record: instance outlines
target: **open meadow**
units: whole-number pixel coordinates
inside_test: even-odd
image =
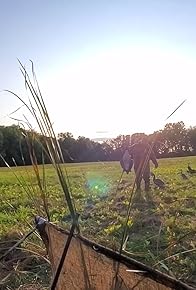
[[[124,253],[134,258],[193,285],[196,281],[196,174],[187,174],[187,166],[190,161],[192,168],[196,168],[196,157],[186,157],[182,158],[160,159],[159,166],[156,170],[152,169],[154,173],[166,183],[166,188],[162,190],[155,187],[151,179],[151,190],[147,196],[143,191],[141,197],[135,196],[132,204],[130,218],[128,222],[128,233],[126,246]],[[120,182],[122,170],[118,162],[98,162],[94,163],[66,164],[66,168],[71,192],[74,199],[77,211],[80,215],[80,227],[83,235],[97,242],[117,250],[120,244],[128,206],[134,180],[134,173],[124,173]],[[7,168],[0,168],[0,253],[10,246],[10,240],[14,240],[27,233],[34,224],[35,215],[44,215],[44,209],[37,182],[31,167],[16,167],[11,169]],[[35,234],[26,240],[16,254],[2,261],[0,278],[3,279],[0,285],[0,289],[16,289],[24,283],[37,283],[47,287],[50,274],[44,247],[38,236]],[[68,228],[70,223],[70,218],[68,210],[58,179],[52,166],[47,164],[45,172],[45,186],[47,193],[47,202],[51,221]],[[188,178],[184,180],[180,173],[181,168]],[[40,166],[40,173],[44,169]]]

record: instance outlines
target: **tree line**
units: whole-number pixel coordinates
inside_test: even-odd
[[[157,158],[178,157],[192,155],[196,155],[196,127],[192,127],[186,128],[184,123],[182,121],[175,123],[169,123],[165,125],[164,129],[157,131],[150,135],[146,135],[143,133],[137,133],[130,135],[120,135],[113,139],[109,139],[101,143],[94,141],[80,135],[76,140],[71,133],[67,132],[58,134],[58,139],[65,162],[84,162],[107,161],[115,161],[120,160],[125,149],[132,143],[137,142],[140,138],[144,136],[148,139],[149,143],[153,143],[153,148]],[[27,134],[24,134],[25,130],[13,124],[12,126],[0,126],[0,152],[1,156],[0,161],[0,166],[5,166],[5,161],[10,165],[29,165],[32,161],[32,147],[39,164],[43,162],[43,157],[45,163],[50,163],[46,148],[44,148],[44,139],[45,137],[35,132],[30,132],[26,131]],[[28,139],[24,136],[28,135]]]

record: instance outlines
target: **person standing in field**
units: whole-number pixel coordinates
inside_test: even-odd
[[[156,169],[158,167],[158,163],[156,159],[156,157],[151,147],[147,141],[147,137],[143,137],[140,141],[134,144],[129,148],[129,152],[133,159],[134,164],[134,168],[136,179],[136,183],[137,191],[141,191],[141,183],[142,179],[144,179],[145,185],[145,191],[149,191],[150,187],[150,160],[152,161]]]

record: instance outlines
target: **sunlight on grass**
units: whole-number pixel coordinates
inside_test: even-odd
[[[21,151],[21,156],[24,163],[24,167],[18,167],[14,159],[15,168],[11,168],[2,155],[1,156],[8,168],[0,168],[0,196],[1,206],[0,221],[2,225],[0,232],[2,239],[14,229],[17,234],[23,235],[24,232],[33,227],[33,221],[36,214],[42,215],[51,221],[69,229],[71,224],[76,226],[84,236],[116,250],[120,248],[120,254],[123,249],[126,254],[133,255],[139,260],[158,269],[183,280],[194,282],[194,263],[196,259],[195,246],[195,222],[194,209],[196,208],[195,199],[196,176],[188,176],[188,180],[183,180],[179,172],[186,169],[189,161],[196,168],[196,157],[165,159],[160,160],[159,168],[154,170],[155,175],[165,181],[166,188],[160,190],[151,182],[151,191],[147,193],[142,192],[141,196],[134,193],[134,174],[122,175],[119,162],[104,162],[76,164],[65,166],[63,156],[37,82],[32,63],[33,83],[24,66],[20,63],[26,87],[31,96],[27,103],[14,93],[10,92],[19,99],[37,122],[41,136],[34,131],[27,118],[23,124],[27,125],[27,129],[21,129],[27,145],[32,166],[25,166],[25,161]],[[22,254],[28,251],[35,259],[36,253],[46,262],[46,254],[42,248],[39,237],[36,233],[29,242],[30,248],[24,247]],[[38,165],[34,146],[36,140],[42,149],[42,165]],[[52,165],[45,165],[44,159],[47,155]],[[23,271],[18,265],[19,273]],[[39,261],[34,264],[39,267]],[[39,280],[43,278],[41,273]]]

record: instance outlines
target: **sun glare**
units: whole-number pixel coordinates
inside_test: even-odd
[[[45,93],[48,97],[47,101],[51,112],[55,120],[55,125],[58,131],[69,131],[77,135],[83,135],[87,137],[97,137],[96,131],[101,130],[106,130],[109,135],[127,134],[136,132],[136,131],[149,133],[162,127],[167,116],[183,99],[189,97],[190,101],[195,92],[194,81],[193,77],[196,63],[175,53],[144,47],[129,47],[122,49],[111,49],[107,51],[100,52],[90,56],[78,59],[66,66],[61,67],[54,73],[52,72],[42,83]],[[180,110],[172,120],[173,121],[182,119]]]

